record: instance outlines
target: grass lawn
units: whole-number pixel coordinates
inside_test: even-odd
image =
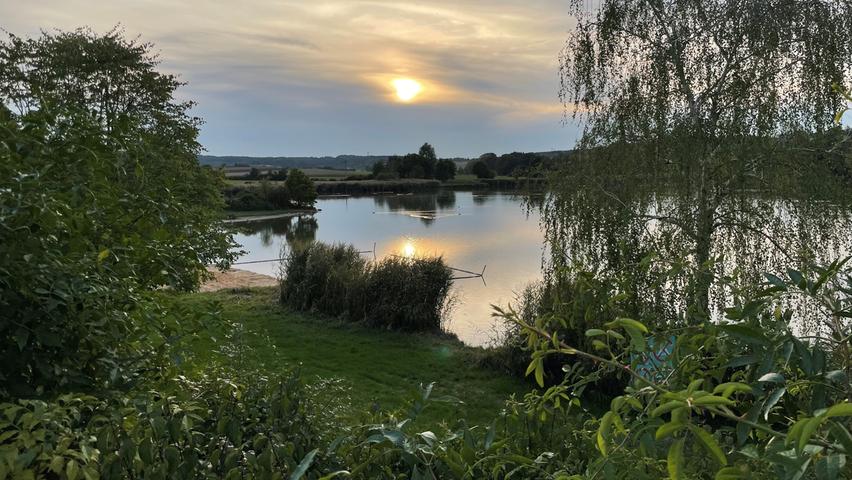
[[[479,349],[468,347],[453,339],[427,334],[413,334],[376,330],[288,311],[277,304],[277,288],[259,288],[235,291],[181,295],[174,300],[187,307],[201,308],[203,303],[214,300],[220,302],[223,318],[242,324],[245,329],[240,338],[248,348],[243,361],[248,365],[270,373],[301,365],[303,376],[307,383],[320,386],[320,394],[349,399],[344,403],[340,417],[345,420],[358,420],[361,413],[373,408],[392,410],[403,408],[419,384],[435,383],[432,397],[451,396],[464,401],[462,405],[432,402],[420,418],[422,422],[447,421],[462,417],[479,424],[489,423],[500,410],[511,393],[521,394],[529,389],[523,381],[495,371],[475,366],[475,358]],[[203,338],[196,346],[202,360],[216,354],[217,345]]]

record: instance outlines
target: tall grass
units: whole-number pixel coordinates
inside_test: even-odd
[[[302,247],[288,250],[281,268],[281,303],[299,311],[311,311],[353,322],[360,322],[374,327],[410,331],[441,331],[452,280],[451,272],[440,257],[410,259],[390,257],[377,261],[367,261],[351,246],[342,244],[330,245],[314,242]]]

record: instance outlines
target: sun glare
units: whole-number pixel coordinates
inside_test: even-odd
[[[402,253],[404,257],[408,257],[409,258],[414,257],[415,253],[416,253],[416,249],[414,245],[411,241],[407,241],[403,246],[402,249]]]
[[[423,86],[415,80],[411,79],[396,79],[391,82],[396,91],[397,98],[401,101],[406,102],[410,102],[422,92]]]

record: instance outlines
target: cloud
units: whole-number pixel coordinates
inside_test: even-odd
[[[252,119],[251,109],[261,104],[268,112],[256,116],[286,128],[297,128],[302,136],[322,138],[324,128],[339,121],[334,117],[354,115],[378,130],[387,127],[388,108],[407,108],[422,115],[391,114],[407,119],[413,129],[431,128],[436,137],[454,138],[456,131],[442,131],[431,115],[458,115],[495,128],[495,135],[503,135],[515,125],[519,136],[527,125],[557,123],[563,114],[558,99],[557,56],[572,21],[562,0],[489,0],[424,0],[417,2],[366,0],[245,0],[238,2],[222,0],[148,1],[120,0],[32,0],[28,2],[3,2],[0,8],[4,28],[18,35],[35,34],[39,28],[72,28],[86,24],[102,32],[121,22],[129,33],[154,42],[162,53],[163,69],[180,74],[190,84],[181,94],[196,100],[208,122],[202,138],[216,154],[228,140],[207,134],[234,117]],[[404,107],[394,106],[391,79],[411,76],[426,87],[416,102]],[[487,130],[470,127],[471,134],[483,136],[470,144],[487,144]],[[273,111],[299,116],[298,120],[291,118],[274,118]],[[461,149],[456,154],[474,155],[478,152]],[[560,133],[550,129],[551,144]],[[397,146],[392,140],[383,140],[389,148]],[[281,154],[303,154],[283,150]],[[346,151],[346,144],[334,147]]]

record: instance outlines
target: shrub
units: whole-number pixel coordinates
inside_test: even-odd
[[[422,259],[404,259],[392,256],[376,262],[368,262],[351,246],[339,244],[331,246],[315,242],[303,247],[290,250],[282,266],[281,303],[297,310],[312,311],[354,322],[363,322],[370,326],[413,331],[436,331],[441,329],[443,315],[452,281],[450,271],[440,258]]]
[[[299,479],[309,467],[317,451],[310,451],[317,438],[306,403],[307,397],[298,374],[293,373],[274,378],[252,375],[250,382],[241,382],[228,374],[217,372],[196,380],[181,379],[173,392],[149,391],[132,394],[104,394],[99,397],[77,394],[65,394],[53,400],[20,400],[0,405],[0,438],[4,439],[0,457],[0,478],[100,478],[104,479],[143,478],[162,479],[245,478],[258,479],[290,477]]]
[[[381,261],[371,264],[367,271],[365,294],[368,307],[365,318],[368,324],[394,329],[418,331],[440,330],[443,312],[452,282],[450,272],[441,258],[412,259],[396,257],[387,257]]]
[[[329,245],[317,242],[313,242],[301,248],[290,249],[281,268],[282,277],[280,298],[282,303],[301,311],[315,311],[332,317],[346,317],[353,320],[362,319],[364,310],[364,288],[367,263],[353,246],[341,244]]]

